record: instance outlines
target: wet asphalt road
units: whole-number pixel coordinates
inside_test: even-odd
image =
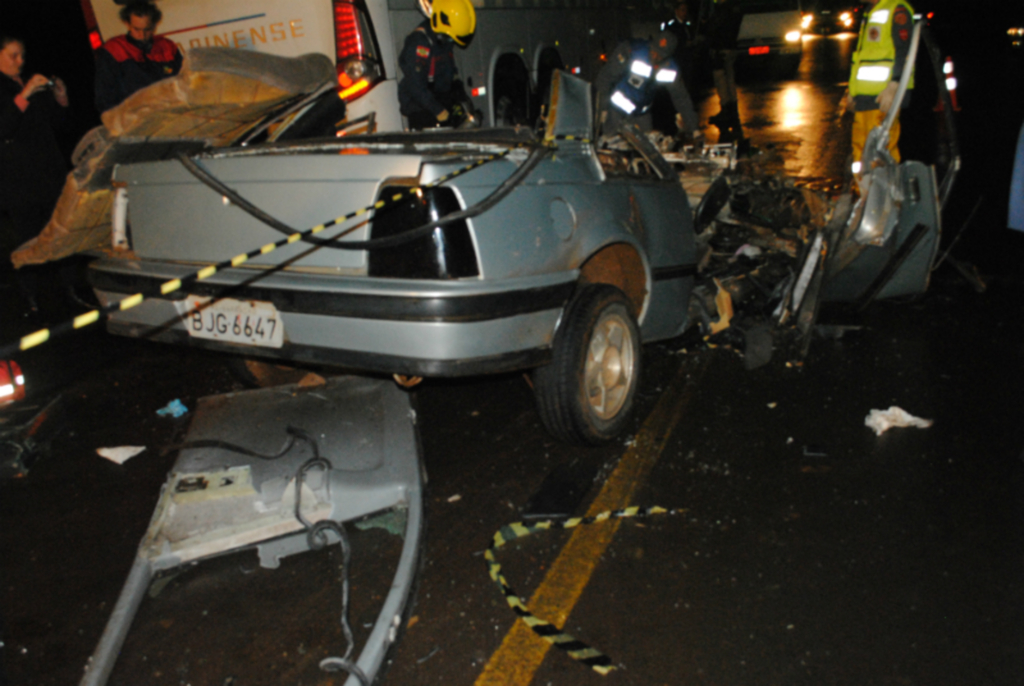
[[[1024,279],[1005,266],[1024,254],[1021,241],[999,226],[998,191],[991,184],[1004,159],[985,141],[965,150],[965,159],[989,158],[992,168],[966,171],[946,227],[959,228],[983,188],[989,197],[957,249],[990,276],[990,290],[980,296],[947,265],[937,271],[929,294],[909,303],[878,303],[858,318],[834,311],[827,316],[864,327],[837,340],[816,340],[803,364],[781,349],[767,366],[748,372],[737,354],[686,338],[647,347],[640,406],[628,441],[596,449],[567,448],[547,438],[536,416],[529,388],[521,376],[425,383],[415,393],[429,483],[428,538],[417,603],[384,684],[832,684],[855,685],[1018,684],[1024,669],[1024,437],[1018,390],[1024,381],[1020,308]],[[48,451],[23,479],[0,483],[0,533],[3,658],[11,684],[75,684],[108,616],[174,457],[158,450],[183,438],[189,420],[157,417],[154,411],[176,397],[193,409],[197,398],[240,388],[218,356],[117,339],[94,330],[22,356],[36,398],[62,393],[66,415]],[[341,684],[343,680],[317,671],[320,658],[341,651],[336,550],[288,558],[279,570],[261,570],[247,553],[219,559],[179,575],[143,606],[111,684]],[[552,532],[513,542],[498,553],[508,580],[525,599],[552,585],[547,572],[563,563],[580,573],[594,563],[565,622],[565,630],[606,652],[621,669],[603,678],[558,653],[516,648],[514,617],[488,576],[481,554],[498,526],[517,519],[548,474],[560,468],[579,474],[588,493],[579,513],[617,488],[632,503],[680,509],[680,513],[621,523],[612,538],[589,526],[591,557],[566,558],[571,535]],[[849,41],[812,38],[796,81],[749,77],[741,85],[741,111],[755,147],[777,151],[784,170],[820,188],[839,183],[848,139],[835,116]],[[353,532],[353,622],[359,641],[384,591],[399,541],[380,530]],[[894,405],[936,421],[930,429],[895,429],[878,438],[862,424],[868,410]],[[4,341],[29,330],[10,289],[2,290]],[[121,467],[95,456],[95,447],[145,444],[149,450]],[[704,116],[715,113],[715,98],[702,91]],[[622,468],[633,464],[642,476],[631,481]]]

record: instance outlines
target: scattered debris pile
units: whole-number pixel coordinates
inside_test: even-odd
[[[941,202],[933,168],[916,161],[877,167],[857,180],[858,193],[843,189],[834,196],[798,184],[778,171],[777,156],[769,151],[748,151],[739,160],[737,143],[680,147],[680,140],[656,132],[644,135],[634,127],[622,126],[617,136],[601,138],[597,147],[628,153],[631,145],[638,152],[622,162],[627,173],[647,167],[663,178],[677,173],[694,209],[694,227],[699,257],[690,314],[709,346],[725,345],[741,351],[749,369],[768,363],[776,346],[791,348],[796,357],[806,356],[822,302],[841,302],[861,310],[876,299],[915,295],[926,292],[939,250]],[[835,335],[846,327],[829,327],[821,332]]]
[[[663,153],[680,171],[680,178],[696,206],[695,217],[699,258],[697,280],[691,304],[691,319],[699,324],[705,340],[710,346],[725,345],[743,351],[746,366],[752,369],[768,362],[777,343],[795,337],[805,354],[817,307],[823,264],[821,259],[826,253],[825,235],[836,236],[849,217],[851,204],[849,195],[831,199],[821,192],[797,186],[793,179],[767,169],[757,156],[737,161],[735,144]],[[657,146],[670,145],[670,139],[655,139]]]

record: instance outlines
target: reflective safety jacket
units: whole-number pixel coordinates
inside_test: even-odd
[[[650,49],[647,41],[637,40],[632,42],[632,48],[626,73],[613,88],[610,96],[612,105],[627,115],[639,115],[644,113],[653,105],[655,88],[675,83],[679,76],[678,68],[673,58],[658,65],[650,65]]]
[[[913,23],[913,9],[906,0],[881,0],[870,11],[861,28],[857,49],[853,55],[849,88],[850,96],[878,96],[891,81],[898,80],[902,73],[904,55],[898,55],[897,42],[907,43]],[[914,82],[912,72],[908,88],[913,88]]]

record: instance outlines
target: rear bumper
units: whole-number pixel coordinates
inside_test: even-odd
[[[485,280],[425,281],[282,272],[268,274],[248,269],[227,270],[168,296],[148,298],[136,307],[113,315],[106,326],[111,333],[283,361],[316,363],[367,371],[425,376],[463,376],[508,371],[540,365],[550,360],[550,348],[559,318],[575,287],[577,272],[491,282]],[[181,300],[187,294],[272,302],[279,313],[286,337],[282,348],[270,348],[192,337],[178,315],[173,299]],[[158,293],[160,283],[192,274],[193,267],[163,263],[102,260],[91,264],[89,279],[104,306],[135,293]]]

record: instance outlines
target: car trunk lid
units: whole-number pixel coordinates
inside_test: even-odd
[[[116,169],[115,180],[126,184],[129,203],[128,214],[133,251],[141,259],[201,263],[206,264],[226,260],[284,238],[284,234],[253,217],[192,175],[178,160],[136,164]],[[304,231],[372,205],[382,184],[391,179],[418,177],[422,156],[414,154],[367,154],[365,149],[347,149],[345,154],[260,155],[250,154],[210,157],[198,161],[209,173],[247,200],[296,231]],[[278,266],[322,270],[365,270],[366,252],[319,247],[300,241],[248,261],[253,266]],[[368,239],[368,214],[361,214],[318,233],[317,239],[338,239],[338,242]]]

